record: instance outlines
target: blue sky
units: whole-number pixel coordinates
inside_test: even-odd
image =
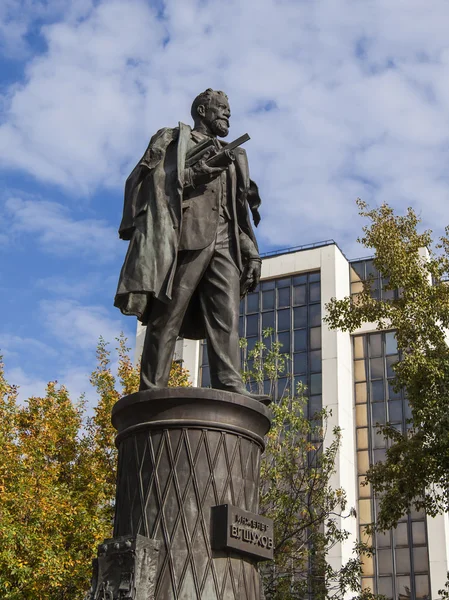
[[[364,253],[354,242],[362,227],[353,201],[359,196],[373,204],[387,201],[399,211],[411,205],[421,213],[425,225],[439,233],[449,221],[449,6],[446,0],[226,0],[2,0],[0,7],[0,315],[0,345],[10,382],[21,385],[21,397],[41,393],[46,380],[57,379],[68,386],[74,397],[89,389],[88,374],[94,366],[94,353],[99,334],[111,341],[122,330],[133,339],[135,319],[123,317],[112,305],[117,279],[127,244],[117,238],[124,180],[143,152],[151,135],[160,127],[188,121],[193,96],[210,86],[228,93],[232,107],[231,138],[248,131],[252,139],[247,145],[253,179],[257,180],[263,200],[262,219],[258,234],[262,251],[334,238],[350,257]]]

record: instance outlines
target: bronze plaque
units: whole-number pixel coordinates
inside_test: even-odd
[[[227,550],[249,555],[260,560],[273,560],[274,536],[272,520],[227,504],[212,507],[212,549],[217,550]]]

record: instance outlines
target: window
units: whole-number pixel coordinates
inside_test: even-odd
[[[281,343],[283,351],[291,355],[292,363],[288,367],[276,392],[278,396],[283,390],[292,388],[301,380],[307,387],[310,398],[309,413],[313,414],[322,408],[321,397],[322,384],[321,373],[322,367],[321,344],[321,294],[320,271],[315,271],[294,276],[262,281],[258,290],[250,294],[241,302],[239,328],[240,336],[247,338],[247,347],[242,353],[243,359],[247,359],[249,353],[258,341],[262,341],[268,346],[271,340],[262,338],[264,331],[271,327],[274,333],[273,338]],[[207,344],[202,344],[201,385],[210,385],[209,371],[207,365]],[[264,387],[269,390],[269,381]]]
[[[387,442],[376,425],[390,422],[400,431],[405,432],[410,410],[402,390],[394,390],[394,365],[400,359],[394,332],[377,332],[375,333],[353,336],[354,378],[356,421],[357,464],[359,477],[358,493],[359,497],[358,506],[359,526],[367,525],[369,517],[373,521],[378,511],[378,500],[375,500],[370,486],[363,485],[365,474],[370,465],[385,459]],[[412,511],[410,515],[405,515],[395,529],[385,532],[376,532],[373,542],[376,552],[374,560],[370,560],[364,563],[362,585],[371,587],[372,591],[393,599],[415,598],[421,600],[430,598],[429,567],[425,514]],[[356,277],[366,277],[362,260],[351,272],[352,281],[358,281]]]

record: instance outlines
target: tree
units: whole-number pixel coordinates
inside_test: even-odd
[[[96,546],[107,537],[111,537],[115,491],[116,450],[114,443],[115,433],[110,422],[112,406],[123,395],[138,389],[139,371],[132,364],[123,335],[118,341],[118,378],[112,375],[110,353],[104,340],[100,340],[97,352],[98,365],[90,379],[98,394],[98,402],[89,418],[83,399],[76,403],[72,402],[66,388],[55,382],[49,383],[44,397],[32,397],[22,405],[17,402],[17,389],[5,380],[3,363],[0,359],[0,524],[0,597],[5,600],[79,600],[88,589],[91,575],[91,559],[96,553]],[[187,372],[178,364],[173,364],[170,383],[179,386],[190,385]]]
[[[388,282],[386,290],[398,290],[392,299],[385,300],[371,297],[369,280],[354,302],[349,297],[339,300],[334,299],[329,303],[326,320],[331,327],[352,332],[366,322],[373,322],[379,330],[394,329],[402,359],[394,366],[396,391],[403,388],[411,408],[412,417],[406,435],[388,425],[379,429],[392,441],[384,462],[371,466],[367,478],[376,493],[381,496],[381,508],[376,527],[382,530],[395,526],[402,515],[414,507],[432,516],[449,510],[449,348],[447,342],[447,331],[449,327],[449,227],[436,245],[432,243],[432,231],[417,232],[420,220],[410,207],[405,216],[399,216],[386,204],[372,210],[359,199],[358,204],[360,213],[368,222],[359,241],[367,248],[375,252],[374,265]],[[428,248],[428,257],[423,257],[422,248]]]
[[[327,431],[328,411],[324,409],[308,420],[306,389],[300,385],[292,394],[288,389],[282,390],[279,401],[271,406],[274,415],[272,427],[266,439],[266,449],[262,459],[261,478],[260,513],[274,520],[275,530],[274,562],[265,564],[262,568],[266,600],[299,600],[311,594],[315,600],[342,598],[348,591],[360,598],[372,598],[370,591],[361,591],[362,557],[371,552],[366,545],[355,543],[354,556],[341,570],[333,570],[326,559],[333,545],[348,539],[350,533],[339,526],[340,520],[355,518],[355,511],[348,507],[344,490],[331,488],[330,479],[335,470],[335,462],[341,439],[341,430],[337,427],[331,432]],[[272,340],[272,331],[268,330],[264,334],[264,341],[257,343],[244,365],[244,379],[262,393],[264,381],[269,380],[273,392],[277,381],[288,374],[292,359],[282,351],[282,345]],[[324,438],[332,440],[324,446]],[[246,340],[242,340],[242,346],[246,346]]]
[[[117,377],[112,372],[111,354],[105,341],[101,339],[97,351],[97,367],[90,378],[99,398],[91,416],[87,416],[85,402],[72,403],[65,387],[49,382],[45,398],[31,398],[22,406],[17,401],[17,390],[6,381],[0,364],[0,441],[3,451],[0,455],[0,596],[5,600],[79,600],[88,589],[91,573],[90,561],[96,552],[96,546],[105,538],[111,536],[115,490],[116,449],[114,444],[115,432],[110,422],[111,408],[120,396],[137,391],[140,370],[132,364],[124,336],[118,340],[118,360]],[[325,448],[323,444],[328,414],[323,410],[310,422],[305,415],[306,398],[302,388],[293,395],[286,393],[273,409],[274,419],[262,465],[261,490],[261,513],[274,519],[276,528],[275,562],[264,565],[263,574],[268,600],[300,600],[311,590],[315,599],[339,599],[350,590],[357,598],[370,599],[371,594],[360,589],[361,563],[366,547],[356,544],[354,557],[339,571],[333,571],[326,562],[326,556],[334,544],[347,538],[348,533],[338,527],[339,517],[353,518],[353,511],[347,508],[344,490],[331,490],[329,480],[333,472],[341,434],[338,429],[333,430],[333,441]],[[281,345],[273,341],[270,350],[260,342],[250,356],[254,361],[251,372],[247,367],[243,375],[260,386],[267,377],[273,385],[289,368],[289,358],[281,352]],[[179,364],[173,363],[171,385],[189,386],[188,373]]]

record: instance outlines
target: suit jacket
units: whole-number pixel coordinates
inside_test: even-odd
[[[119,230],[120,237],[130,242],[121,272],[114,303],[124,314],[136,316],[145,325],[148,321],[153,297],[166,303],[171,300],[173,279],[176,267],[180,236],[183,225],[184,173],[185,157],[191,134],[190,126],[180,123],[178,128],[165,128],[157,132],[153,137],[144,155],[130,175],[125,185],[125,194],[123,218]],[[256,185],[250,180],[246,153],[242,150],[236,155],[235,183],[232,187],[235,198],[235,226],[257,245],[249,218],[248,209],[249,205],[256,226],[260,219],[258,212],[260,199]],[[193,339],[202,339],[204,335],[202,316],[193,305],[188,312],[180,335]],[[239,267],[243,266],[244,261],[238,252]]]

